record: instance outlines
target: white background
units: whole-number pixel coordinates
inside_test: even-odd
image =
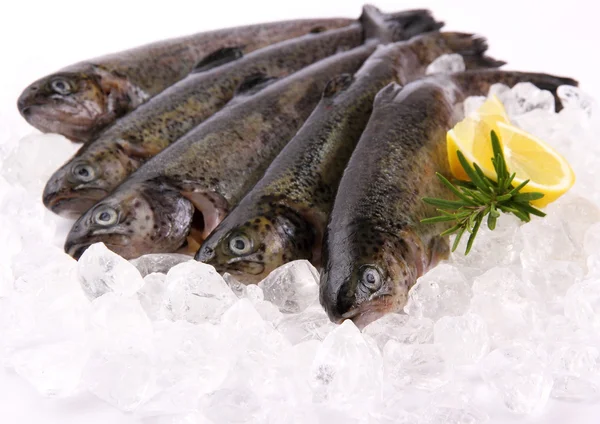
[[[358,17],[362,4],[360,0],[235,1],[229,0],[200,0],[134,1],[120,0],[72,1],[66,0],[34,1],[4,0],[0,10],[0,144],[10,135],[25,134],[32,131],[16,112],[16,100],[21,90],[32,81],[73,62],[165,38],[222,27],[304,17]],[[600,99],[598,45],[600,38],[600,23],[596,0],[547,1],[503,0],[495,2],[480,0],[396,1],[372,1],[385,12],[415,7],[432,9],[437,18],[447,23],[446,29],[473,32],[486,36],[489,42],[491,56],[508,61],[507,69],[548,72],[573,77],[580,81],[583,89]],[[87,396],[70,400],[44,400],[13,374],[0,370],[0,424],[137,423],[134,419]],[[554,424],[596,424],[600,422],[600,408],[554,403],[542,416],[517,422],[504,412],[492,423],[515,422]]]

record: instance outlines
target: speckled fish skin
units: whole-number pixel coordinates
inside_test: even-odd
[[[422,197],[452,198],[452,193],[435,177],[435,171],[450,176],[446,148],[446,134],[462,117],[462,102],[468,95],[486,95],[491,85],[498,82],[511,86],[519,82],[528,81],[555,93],[558,86],[564,84],[574,85],[575,81],[548,75],[495,71],[473,71],[446,76],[428,77],[402,87],[392,83],[377,94],[372,115],[350,160],[340,184],[326,232],[324,244],[324,267],[320,282],[320,300],[332,321],[339,322],[345,319],[352,319],[358,327],[363,327],[386,313],[399,311],[404,307],[409,290],[420,276],[449,254],[448,240],[439,236],[447,224],[421,224],[420,220],[437,214],[434,208],[422,202]]]
[[[366,7],[360,22],[341,29],[315,34],[284,42],[256,52],[210,71],[194,74],[174,85],[110,127],[95,140],[83,146],[74,157],[57,171],[46,185],[43,196],[44,204],[55,213],[70,217],[78,216],[107,194],[145,161],[159,152],[223,107],[233,96],[241,82],[259,73],[272,77],[282,77],[329,56],[362,44],[365,37],[377,36],[383,31],[378,28],[386,28],[396,41],[440,26],[427,11],[409,11],[393,15],[384,15],[375,8]],[[377,25],[377,19],[384,20],[382,27]]]
[[[286,146],[269,167],[263,177],[205,241],[195,258],[212,265],[219,271],[234,274],[238,280],[248,283],[257,283],[277,267],[292,260],[307,259],[319,268],[323,233],[344,168],[369,119],[375,95],[390,82],[406,83],[423,75],[428,65],[442,54],[460,53],[465,56],[467,65],[471,68],[497,67],[503,63],[484,56],[487,46],[484,39],[475,37],[471,34],[435,32],[415,37],[408,41],[380,46],[353,77],[347,74],[337,77],[329,83],[319,104],[297,134]],[[252,273],[259,269],[255,263],[262,264],[262,273]],[[235,243],[245,247],[238,250]]]
[[[237,46],[246,54],[269,45],[308,34],[345,27],[357,21],[350,19],[335,18],[331,19],[312,19],[277,22],[231,28],[207,32],[171,39],[92,59],[69,66],[36,81],[25,89],[17,102],[19,111],[29,123],[43,132],[53,132],[62,134],[74,141],[86,141],[91,139],[103,128],[170,86],[188,75],[196,63],[208,55],[222,48]],[[55,89],[57,83],[67,87],[66,93]]]
[[[376,42],[368,44],[323,60],[269,86],[242,102],[217,114],[141,167],[113,192],[85,213],[77,220],[67,238],[64,250],[77,258],[89,244],[101,241],[125,258],[133,258],[147,253],[174,252],[184,245],[188,236],[200,241],[212,231],[227,213],[256,182],[277,154],[293,136],[315,107],[327,82],[335,75],[356,71],[376,47]],[[192,254],[198,249],[199,244],[195,244]],[[197,228],[193,227],[194,222],[202,224]]]

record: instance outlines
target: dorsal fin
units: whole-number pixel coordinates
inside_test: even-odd
[[[248,77],[240,84],[236,90],[235,95],[250,95],[255,93],[261,90],[275,81],[278,77],[272,77],[267,75],[263,73],[256,73]]]
[[[354,80],[353,75],[346,73],[345,74],[341,74],[331,79],[326,85],[323,91],[323,98],[329,98],[346,89],[351,85]]]
[[[191,73],[203,72],[236,60],[243,56],[243,52],[241,47],[235,46],[237,47],[226,47],[215,51],[206,56],[195,65],[192,70]]]

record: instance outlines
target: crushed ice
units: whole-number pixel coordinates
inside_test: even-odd
[[[350,322],[337,326],[331,323],[318,303],[318,273],[306,260],[283,265],[257,286],[243,286],[232,275],[219,276],[213,268],[179,255],[151,255],[129,262],[99,244],[90,247],[77,264],[58,247],[70,222],[54,217],[41,206],[40,194],[47,176],[76,148],[58,135],[33,135],[4,144],[0,180],[1,252],[5,266],[0,267],[0,364],[11,368],[46,397],[68,397],[85,390],[123,411],[132,411],[147,424],[296,423],[330,422],[375,423],[484,423],[490,419],[490,400],[482,401],[480,394],[485,387],[494,402],[519,415],[541,412],[550,401],[600,402],[600,180],[597,175],[599,121],[593,100],[576,88],[562,86],[558,92],[565,109],[555,114],[552,95],[526,83],[510,89],[498,84],[490,90],[502,99],[515,123],[550,143],[569,160],[578,176],[573,190],[547,209],[548,217],[523,225],[511,216],[502,216],[495,232],[483,227],[470,255],[456,254],[423,277],[411,291],[404,314],[391,314],[366,327],[362,333]],[[455,58],[445,57],[430,67],[429,72],[451,72],[465,65]],[[467,114],[479,106],[485,98],[473,97],[464,102]]]

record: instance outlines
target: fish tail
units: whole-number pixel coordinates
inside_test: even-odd
[[[365,5],[360,20],[364,30],[365,39],[377,39],[381,42],[392,42],[406,40],[412,37],[426,32],[435,31],[441,28],[444,24],[434,18],[429,10],[421,9],[409,10],[401,12],[388,14],[382,12],[374,6],[370,5]]]
[[[445,32],[440,34],[448,48],[454,52],[463,56],[465,63],[467,69],[474,69],[497,68],[503,66],[506,62],[485,55],[488,48],[487,40],[483,37],[473,34],[457,32]]]
[[[554,95],[557,111],[562,110],[562,105],[557,95],[557,91],[558,87],[563,85],[578,86],[578,81],[571,78],[558,76],[542,73],[533,73],[510,71],[488,70],[482,70],[478,71],[470,71],[454,74],[453,78],[461,87],[467,95],[482,95],[486,94],[491,86],[496,83],[502,83],[510,87],[522,82],[529,82],[541,89],[550,91]]]

